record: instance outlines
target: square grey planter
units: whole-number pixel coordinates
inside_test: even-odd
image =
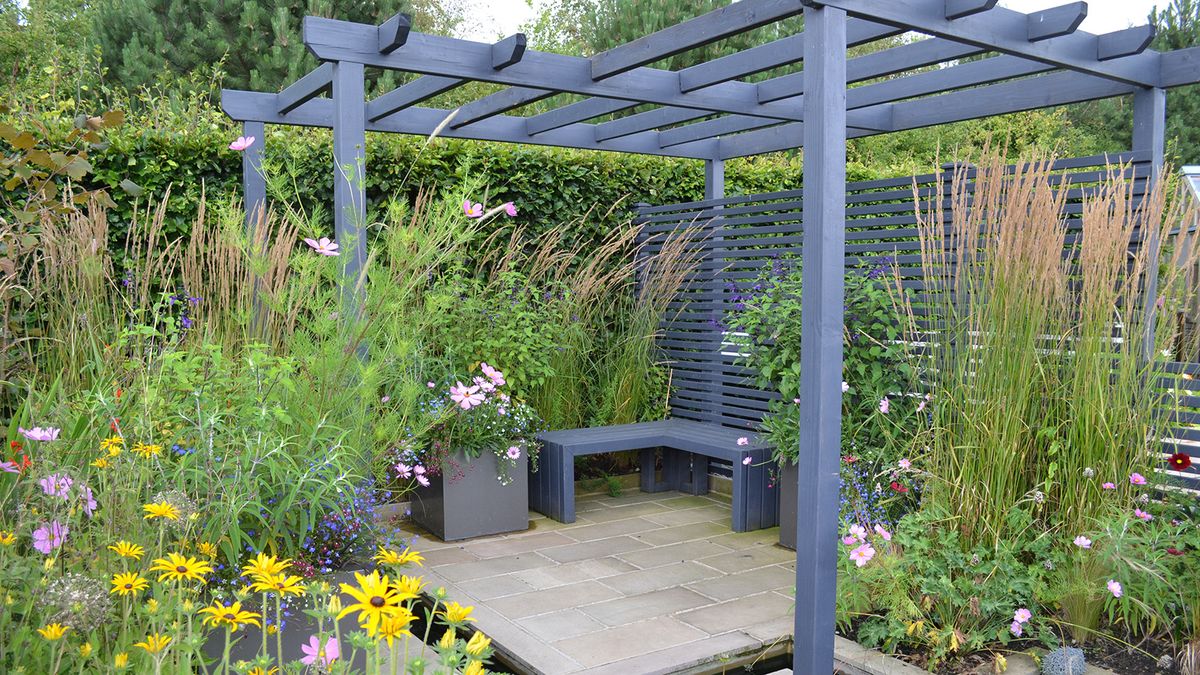
[[[798,495],[798,471],[797,466],[789,461],[785,460],[780,462],[779,475],[779,544],[794,551],[796,547],[796,538]]]
[[[505,486],[498,479],[499,460],[493,452],[488,451],[473,460],[467,460],[460,452],[452,458],[461,466],[461,471],[445,472],[430,479],[431,485],[427,488],[418,486],[413,494],[411,504],[412,519],[446,542],[529,529],[528,490],[528,458],[524,453],[509,473],[512,480]]]

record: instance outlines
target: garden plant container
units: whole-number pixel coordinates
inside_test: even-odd
[[[447,470],[430,478],[430,487],[416,487],[411,500],[412,519],[444,541],[453,541],[529,529],[528,490],[528,457],[524,452],[509,472],[510,481],[504,485],[499,478],[499,460],[494,452],[488,451],[473,459],[468,459],[461,453],[456,453]]]

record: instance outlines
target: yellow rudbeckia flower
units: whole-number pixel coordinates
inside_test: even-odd
[[[209,563],[192,557],[188,557],[175,553],[170,553],[167,557],[154,560],[150,572],[161,572],[158,581],[174,581],[189,580],[204,581],[204,575],[212,573],[213,569]]]
[[[52,623],[36,630],[45,639],[49,641],[56,641],[62,638],[70,628],[57,623]]]
[[[145,641],[136,643],[133,645],[144,650],[149,654],[156,655],[164,651],[168,646],[172,640],[172,636],[165,636],[158,633],[146,636]]]
[[[144,555],[145,551],[142,546],[126,541],[122,540],[113,545],[106,547],[122,557],[138,560]]]
[[[406,608],[400,607],[398,613],[392,616],[383,617],[376,628],[368,628],[368,635],[377,640],[386,640],[389,648],[391,648],[395,639],[405,636],[413,636],[408,627],[415,618]]]
[[[205,615],[204,624],[214,627],[228,626],[233,631],[237,631],[241,625],[249,625],[260,626],[259,619],[262,614],[243,610],[240,602],[235,602],[228,606],[223,606],[219,600],[199,610],[198,614]]]
[[[291,576],[282,573],[274,575],[257,577],[257,581],[251,585],[251,590],[257,593],[275,592],[282,596],[290,594],[300,596],[305,595],[305,589],[301,584],[303,580],[298,576]]]
[[[443,618],[447,624],[456,626],[464,624],[469,621],[475,621],[470,615],[473,611],[473,606],[463,606],[456,602],[447,602],[442,613]]]
[[[149,587],[147,580],[134,572],[114,574],[111,582],[113,587],[110,593],[116,593],[123,596],[135,594]]]
[[[274,556],[269,556],[261,552],[255,557],[243,566],[243,576],[248,576],[257,578],[262,577],[267,577],[279,574],[291,566],[292,561],[288,559],[280,561]]]
[[[465,650],[467,654],[477,659],[483,658],[483,654],[491,646],[491,640],[482,633],[477,630],[466,644]]]
[[[165,502],[154,502],[156,503],[145,504],[143,508],[145,512],[144,519],[163,518],[171,520],[178,520],[180,516],[176,507],[169,503]]]
[[[399,616],[403,608],[399,606],[399,597],[386,575],[380,576],[377,570],[368,575],[354,573],[359,586],[355,587],[344,583],[340,584],[341,591],[355,598],[356,602],[347,606],[337,615],[338,620],[358,610],[358,620],[361,626],[372,632],[382,619]]]

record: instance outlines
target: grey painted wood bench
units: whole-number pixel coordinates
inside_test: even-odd
[[[771,477],[772,449],[756,440],[753,435],[716,424],[680,419],[584,429],[545,432],[539,436],[542,446],[538,472],[530,474],[530,508],[561,522],[575,522],[575,458],[583,455],[640,450],[641,490],[648,492],[678,490],[702,495],[708,491],[708,458],[730,461],[732,468],[732,530],[739,532],[767,528],[778,524],[777,492]],[[655,468],[655,451],[663,448],[664,480],[657,480]],[[748,437],[749,445],[737,445],[740,437]]]

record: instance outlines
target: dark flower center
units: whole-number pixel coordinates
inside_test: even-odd
[[[181,566],[176,567],[176,571],[181,574],[185,574],[188,572],[188,568],[185,566]]]
[[[130,583],[126,583],[124,587],[126,589],[132,589],[132,584]]]
[[[235,615],[231,613],[226,613],[223,618],[228,621],[232,621],[236,619]]]
[[[371,598],[370,603],[372,606],[377,608],[382,607],[386,604],[386,600],[380,596],[375,596]]]

